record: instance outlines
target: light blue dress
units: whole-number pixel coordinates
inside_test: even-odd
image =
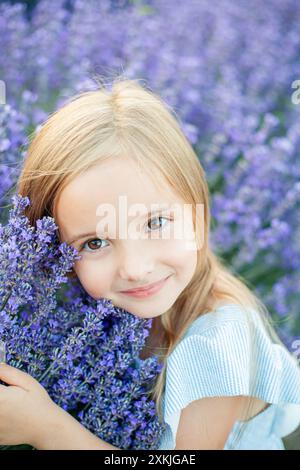
[[[296,358],[283,346],[272,341],[258,312],[250,310],[250,324],[245,317],[245,312],[236,304],[227,304],[196,319],[190,326],[181,340],[167,360],[166,383],[162,402],[164,419],[168,429],[163,433],[158,450],[174,449],[176,436],[181,410],[193,401],[204,397],[241,395],[257,397],[272,405],[247,421],[245,430],[237,444],[232,446],[236,434],[243,423],[236,420],[223,449],[284,450],[282,438],[295,430],[300,425],[300,367]],[[256,381],[251,394],[249,389],[250,371],[251,339],[256,341]]]

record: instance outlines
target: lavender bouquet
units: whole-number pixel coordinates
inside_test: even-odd
[[[153,319],[141,319],[122,309],[116,307],[107,299],[93,300],[74,279],[66,287],[66,272],[70,270],[79,253],[66,243],[59,244],[56,233],[57,228],[52,218],[46,217],[37,221],[36,228],[31,226],[27,217],[23,215],[24,210],[30,203],[29,199],[16,194],[13,198],[14,207],[10,211],[7,226],[0,225],[0,336],[2,351],[7,363],[28,373],[41,383],[53,401],[71,414],[93,433],[111,444],[123,449],[156,449],[164,427],[156,415],[155,404],[150,398],[149,390],[156,376],[162,369],[156,355],[143,361],[139,356]]]

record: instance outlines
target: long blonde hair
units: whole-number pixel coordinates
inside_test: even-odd
[[[107,158],[129,154],[146,170],[158,172],[184,200],[195,208],[199,203],[204,205],[204,237],[201,241],[202,248],[198,253],[197,265],[193,278],[169,310],[159,317],[160,324],[159,328],[160,340],[159,347],[163,368],[151,391],[156,403],[158,415],[162,418],[162,398],[164,390],[167,359],[195,319],[213,309],[214,302],[233,303],[244,309],[246,317],[249,307],[259,312],[273,341],[282,344],[273,326],[273,321],[264,305],[247,286],[247,282],[231,272],[213,252],[209,243],[210,223],[209,192],[204,171],[196,154],[180,128],[180,119],[172,109],[157,95],[137,80],[124,78],[120,76],[114,79],[110,90],[105,85],[100,77],[96,77],[97,89],[75,95],[49,117],[34,136],[30,144],[17,185],[17,192],[30,198],[31,204],[27,209],[27,215],[32,225],[46,214],[55,218],[57,201],[62,190],[76,175]],[[200,243],[200,226],[194,209],[193,218],[197,238]],[[250,399],[248,411],[252,404]]]

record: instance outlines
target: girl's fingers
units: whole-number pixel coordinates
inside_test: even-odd
[[[25,389],[29,389],[33,387],[36,383],[35,379],[28,374],[20,370],[5,363],[0,363],[0,379],[9,385],[15,385],[21,387]],[[2,387],[6,387],[3,384]]]

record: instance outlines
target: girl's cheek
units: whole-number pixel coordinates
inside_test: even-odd
[[[110,290],[112,275],[111,271],[103,261],[101,264],[101,260],[91,260],[93,259],[85,260],[84,259],[80,262],[79,262],[76,268],[76,273],[82,285],[89,295],[95,298],[105,297],[106,293]]]
[[[197,264],[197,250],[188,248],[186,240],[174,240],[171,249],[173,254],[172,259],[173,268],[177,273],[178,280],[182,282],[185,286],[191,280],[195,272]]]
[[[174,239],[169,241],[168,247],[164,247],[168,254],[169,259],[172,260],[172,264],[177,264],[180,266],[194,261],[197,257],[197,251],[191,246],[187,240]]]

